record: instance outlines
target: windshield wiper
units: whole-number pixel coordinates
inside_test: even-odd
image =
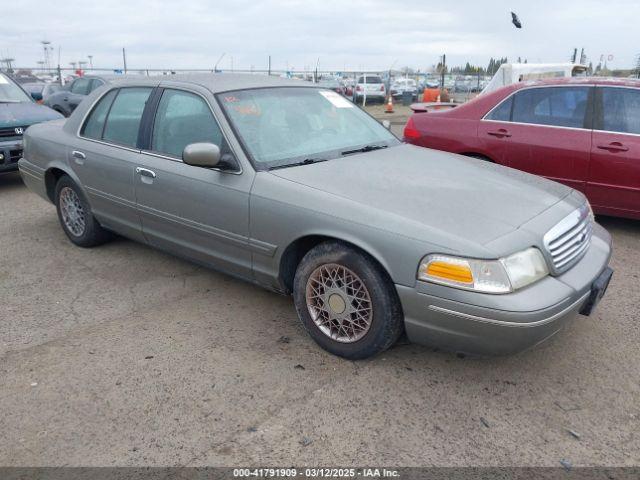
[[[348,150],[341,152],[341,155],[347,155],[355,153],[362,153],[387,148],[387,145],[367,145],[358,149]]]
[[[299,166],[323,162],[328,160],[324,158],[308,158],[298,162],[274,166],[269,168],[269,170],[272,170],[286,168],[295,166]]]

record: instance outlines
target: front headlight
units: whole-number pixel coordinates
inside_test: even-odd
[[[587,199],[586,204],[589,212],[588,215],[592,222],[595,221],[595,216],[592,208],[589,201]]]
[[[486,260],[465,258],[439,254],[432,254],[425,257],[419,266],[418,275],[419,280],[446,285],[463,289],[495,294],[508,293],[530,284],[544,277],[549,273],[543,255],[537,248],[532,247],[525,250],[497,260]]]

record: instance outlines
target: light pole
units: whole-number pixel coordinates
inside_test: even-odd
[[[92,64],[93,55],[88,55],[89,62],[90,66],[90,69],[93,70],[93,62]]]
[[[12,62],[16,60],[13,58],[7,58],[9,57],[1,59],[0,58],[0,63],[2,63],[6,64],[6,66],[8,73],[13,73],[12,66]]]
[[[44,53],[44,65],[47,70],[49,69],[49,56],[50,46],[51,42],[47,40],[42,40],[40,43],[42,44]]]

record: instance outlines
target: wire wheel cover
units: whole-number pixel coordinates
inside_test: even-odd
[[[309,314],[316,325],[325,335],[334,340],[343,343],[353,343],[364,337],[370,328],[373,317],[372,302],[366,286],[357,274],[342,265],[333,263],[323,265],[315,269],[308,278],[306,286],[306,301]]]
[[[72,189],[68,187],[63,187],[60,193],[60,208],[63,221],[68,230],[76,237],[82,236],[85,230],[85,211],[76,192]]]

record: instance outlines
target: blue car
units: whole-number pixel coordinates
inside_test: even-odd
[[[22,140],[24,131],[31,125],[64,117],[60,114],[47,107],[37,104],[32,97],[7,75],[0,73],[0,174],[18,169],[18,161],[22,155]]]

